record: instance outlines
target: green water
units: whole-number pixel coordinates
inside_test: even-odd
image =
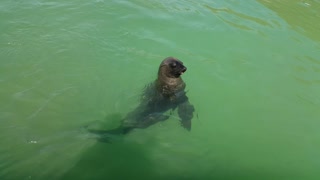
[[[320,32],[320,2],[316,0],[281,0],[211,1],[207,0],[191,1],[136,0],[128,1],[106,0],[84,1],[51,1],[39,0],[19,1],[1,0],[0,8],[0,179],[177,179],[221,179],[312,180],[320,179]],[[167,56],[174,56],[182,60],[189,70],[182,76],[187,85],[189,99],[196,109],[191,133],[180,127],[175,114],[168,120],[143,130],[136,130],[123,137],[116,137],[112,144],[96,142],[95,137],[81,127],[98,122],[107,128],[116,126],[121,118],[137,106],[140,93],[144,86],[155,79],[159,63]]]

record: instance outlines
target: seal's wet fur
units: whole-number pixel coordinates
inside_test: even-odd
[[[114,129],[108,130],[89,130],[90,132],[98,134],[125,134],[136,128],[146,128],[158,122],[163,121],[169,118],[169,116],[164,114],[163,113],[169,110],[174,110],[178,107],[178,114],[180,118],[181,125],[186,129],[190,131],[191,129],[191,120],[193,116],[194,108],[190,103],[186,94],[185,89],[186,85],[180,76],[184,73],[187,69],[180,60],[173,57],[168,57],[162,61],[159,67],[157,79],[152,83],[146,86],[146,87],[141,98],[141,102],[137,108],[128,114],[122,121],[120,126]]]

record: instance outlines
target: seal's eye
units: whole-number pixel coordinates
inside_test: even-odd
[[[173,68],[174,68],[178,65],[176,63],[172,63],[171,66]]]

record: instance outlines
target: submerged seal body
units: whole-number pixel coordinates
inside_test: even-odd
[[[169,57],[164,59],[161,63],[159,67],[157,79],[153,82],[146,86],[142,95],[140,103],[138,107],[131,112],[127,114],[125,118],[122,121],[120,126],[114,129],[108,130],[88,130],[91,132],[98,134],[125,134],[136,128],[146,128],[158,122],[163,121],[169,118],[169,116],[164,114],[163,113],[169,110],[173,110],[178,109],[178,114],[180,118],[181,125],[186,129],[190,131],[191,129],[191,120],[193,116],[194,107],[189,101],[185,91],[186,86],[181,76],[187,69],[180,60],[173,57]]]

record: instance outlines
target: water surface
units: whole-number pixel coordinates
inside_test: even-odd
[[[305,179],[320,179],[319,127],[320,111],[320,31],[319,23],[320,2],[316,0],[240,1],[165,1],[159,0],[107,1],[48,1],[42,0],[16,1],[2,0],[0,7],[0,148],[0,179],[193,179]],[[182,76],[187,84],[188,95],[196,110],[191,133],[185,131],[179,124],[176,112],[168,120],[143,130],[137,130],[123,137],[116,137],[112,144],[97,142],[94,136],[86,132],[83,127],[89,124],[96,123],[105,128],[111,128],[117,125],[122,117],[139,103],[139,97],[144,86],[155,79],[159,63],[167,56],[174,56],[182,60],[189,70]]]

